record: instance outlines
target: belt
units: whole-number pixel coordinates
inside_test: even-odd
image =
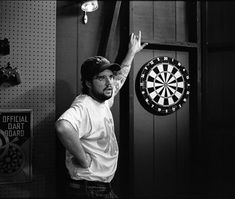
[[[71,179],[69,181],[72,186],[74,183],[75,187],[76,185],[86,187],[92,186],[93,187],[100,187],[111,188],[111,187],[110,183],[108,183],[97,181],[80,180],[75,180]]]

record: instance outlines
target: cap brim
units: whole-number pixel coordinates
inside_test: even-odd
[[[101,72],[107,69],[108,69],[114,72],[115,71],[119,71],[121,68],[119,64],[115,63],[112,63],[104,65],[99,69],[101,70],[98,72]]]

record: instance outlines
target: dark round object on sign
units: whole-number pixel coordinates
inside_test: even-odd
[[[7,152],[5,155],[0,158],[0,176],[8,176],[17,174],[17,173],[22,171],[25,163],[25,157],[24,153],[20,147],[20,146],[17,145],[12,143],[9,143],[9,147]]]
[[[186,69],[180,62],[173,58],[165,56],[160,57],[156,57],[152,59],[143,65],[139,71],[136,78],[136,85],[135,85],[137,97],[140,103],[146,110],[155,115],[167,115],[172,113],[179,109],[186,102],[190,92],[189,90],[190,86],[189,75]]]

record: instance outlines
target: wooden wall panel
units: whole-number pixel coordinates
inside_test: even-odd
[[[235,34],[234,17],[234,12],[235,2],[233,1],[208,1],[208,15],[210,18],[208,21],[208,38],[207,38],[209,43],[213,42],[217,43],[228,42],[235,42],[234,34]]]
[[[207,121],[212,122],[212,120],[216,124],[216,126],[228,123],[232,124],[233,118],[234,113],[235,115],[235,108],[234,99],[232,96],[232,91],[235,90],[235,84],[231,82],[233,82],[233,75],[235,71],[235,68],[231,62],[234,56],[235,51],[226,51],[222,52],[213,52],[209,53],[208,60],[208,66],[207,73],[211,75],[207,79],[207,107],[206,105],[207,113]]]
[[[187,27],[189,23],[189,17],[186,12],[187,2],[183,1],[132,1],[133,10],[133,14],[132,16],[134,20],[133,32],[138,32],[138,30],[142,30],[143,40],[155,40],[161,42],[168,41],[166,42],[177,41],[189,41],[188,34],[188,29]]]
[[[207,155],[208,179],[212,186],[215,186],[211,189],[214,195],[220,191],[220,194],[226,194],[222,187],[216,188],[222,182],[230,184],[234,179],[235,173],[233,168],[235,159],[233,155],[235,150],[233,146],[234,146],[235,142],[234,131],[234,119],[235,109],[234,100],[232,96],[232,92],[235,88],[235,86],[233,83],[233,76],[235,69],[231,64],[235,51],[217,51],[215,52],[210,52],[208,55],[208,62],[206,88],[206,105],[205,109],[206,119],[205,124],[206,122],[207,151]],[[233,192],[232,188],[228,188],[228,192]]]
[[[183,107],[176,112],[165,116],[160,116],[154,115],[146,111],[140,104],[136,96],[134,96],[133,105],[134,103],[134,110],[133,114],[134,120],[134,128],[133,132],[134,136],[134,180],[135,184],[134,189],[134,198],[170,198],[185,194],[187,190],[190,179],[190,143],[189,120],[189,101],[183,105]],[[132,2],[133,10],[132,27],[134,32],[142,31],[142,36],[143,40],[152,40],[152,42],[165,42],[188,41],[188,33],[186,29],[188,20],[186,14],[186,3],[182,1],[147,1],[147,3],[134,1]],[[132,83],[136,84],[136,76],[142,65],[151,59],[158,56],[167,56],[175,58],[179,61],[189,70],[189,53],[185,52],[177,52],[172,50],[168,50],[147,49],[136,55],[134,62],[134,78]],[[145,183],[145,192],[141,191],[141,186]],[[142,11],[138,6],[143,5]],[[146,20],[153,20],[147,22]]]
[[[134,159],[134,191],[137,197],[150,198],[154,193],[153,187],[154,181],[154,175],[155,170],[154,165],[155,152],[152,146],[154,146],[154,117],[150,114],[142,107],[137,99],[135,93],[134,98],[134,139]],[[134,73],[134,79],[132,83],[134,84],[134,81],[139,70],[143,64],[153,57],[153,52],[148,50],[143,50],[142,53],[137,56],[135,60],[133,69]],[[145,185],[145,190],[139,196],[139,191],[142,190],[143,184]]]
[[[74,25],[78,23],[78,10],[67,2],[62,1],[58,1],[57,6],[57,11],[56,32],[57,36],[56,41],[56,68],[57,72],[56,81],[56,104],[57,102],[56,113],[57,113],[56,118],[58,118],[60,114],[62,114],[66,108],[70,106],[72,100],[73,100],[77,93],[77,53],[78,55],[77,44],[78,37],[77,26]]]
[[[175,113],[164,116],[154,116],[154,126],[155,140],[154,144],[155,154],[155,160],[154,158],[155,164],[155,180],[157,181],[155,189],[156,189],[155,193],[156,197],[162,197],[171,196],[175,195],[176,187],[176,145],[176,135],[177,137],[176,127],[177,123],[176,118],[176,113]],[[154,53],[154,57],[163,56],[175,57],[175,52],[171,51],[160,51],[156,50]]]
[[[176,20],[175,16],[176,14],[175,5],[175,1],[154,1],[154,7],[151,9],[154,9],[154,40],[161,41],[175,41],[176,37]]]
[[[183,1],[176,1],[176,41],[181,41],[181,42],[190,40],[188,38],[188,31],[187,24],[189,23],[189,19],[187,15],[186,8],[186,6],[187,2]]]
[[[223,94],[221,96],[220,93],[225,93],[224,92],[224,76],[225,70],[221,70],[221,65],[224,65],[222,57],[220,52],[215,52],[208,55],[208,63],[209,65],[207,69],[207,74],[211,74],[206,78],[207,89],[206,90],[206,96],[207,96],[206,100],[206,104],[205,109],[206,107],[207,124],[211,126],[212,122],[215,124],[220,124],[220,121],[223,120],[224,104]]]
[[[139,102],[134,91],[134,95],[134,138],[134,176],[135,198],[168,197],[174,196],[179,192],[183,193],[187,187],[186,185],[189,181],[189,157],[190,153],[189,138],[189,103],[186,103],[178,112],[165,116],[155,116],[144,109]],[[133,84],[135,84],[137,74],[143,64],[154,57],[159,56],[167,56],[174,57],[188,68],[188,53],[169,51],[145,50],[136,56],[134,63],[134,77]],[[144,183],[146,186],[146,192],[140,192],[141,187]]]
[[[153,34],[154,30],[154,26],[153,21],[154,17],[153,13],[154,1],[135,1],[131,2],[131,4],[133,7],[133,14],[134,24],[138,24],[138,26],[134,25],[133,28],[133,32],[139,33],[137,32],[140,30],[142,31],[143,39],[147,39],[151,40],[154,39],[154,35]]]
[[[177,169],[176,177],[177,191],[179,195],[182,195],[190,191],[189,190],[190,174],[191,170],[190,170],[191,147],[192,149],[190,138],[191,140],[190,131],[190,117],[189,119],[190,109],[189,105],[190,103],[190,95],[186,103],[184,103],[183,107],[176,112],[177,124],[176,128],[177,134],[176,140],[177,144],[177,154],[176,152],[177,157],[177,161],[176,165]],[[187,70],[189,73],[189,53],[187,52],[177,52],[176,55],[176,59],[181,62],[181,63]],[[188,74],[190,75],[190,77],[195,74]]]

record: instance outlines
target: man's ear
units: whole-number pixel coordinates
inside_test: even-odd
[[[91,81],[86,80],[86,82],[85,83],[88,88],[91,88]]]

